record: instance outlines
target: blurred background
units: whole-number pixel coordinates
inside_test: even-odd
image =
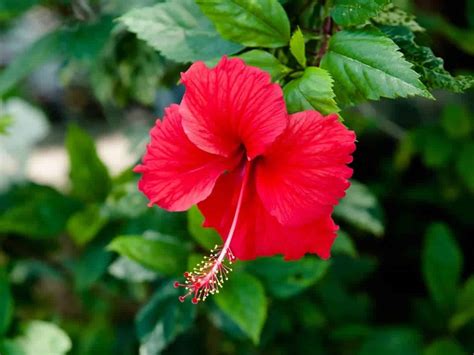
[[[471,354],[474,350],[474,93],[435,92],[436,102],[424,99],[386,100],[343,111],[346,124],[357,132],[358,144],[353,165],[355,183],[334,214],[342,230],[330,262],[307,258],[291,264],[270,258],[236,265],[259,282],[236,303],[216,305],[212,298],[197,307],[178,303],[170,282],[214,243],[216,235],[200,228],[201,218],[197,211],[170,214],[155,207],[150,210],[136,187],[137,178],[130,169],[140,159],[155,119],[161,116],[165,106],[180,101],[184,89],[178,85],[179,73],[188,67],[166,59],[114,20],[131,9],[156,4],[154,0],[0,0],[0,354],[7,354],[184,354],[195,353],[218,354],[414,354],[443,355]],[[474,73],[474,1],[403,1],[395,3],[415,15],[425,30],[423,37],[452,73]],[[252,320],[233,319],[232,312],[244,312],[254,292],[263,286],[266,322],[259,335]],[[145,240],[167,244],[161,250],[174,259],[166,270],[156,259],[160,251],[147,258],[148,244],[109,243],[119,235],[125,239],[145,235]],[[184,244],[186,250],[167,249],[170,243]]]

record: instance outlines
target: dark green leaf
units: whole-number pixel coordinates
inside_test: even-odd
[[[382,235],[384,233],[384,229],[382,211],[376,198],[371,192],[368,187],[352,179],[351,183],[351,187],[347,190],[346,197],[341,200],[334,210],[334,214],[352,224],[363,230],[378,236]]]
[[[240,328],[255,344],[259,343],[260,336],[267,314],[267,301],[262,284],[254,277],[246,273],[240,272],[230,276],[219,293],[214,296],[214,299],[219,308],[233,321],[237,324]]]
[[[66,140],[66,147],[68,152],[70,163],[70,175],[73,194],[84,201],[103,201],[111,189],[111,182],[109,174],[106,167],[97,155],[95,144],[92,138],[84,131],[75,125],[70,125],[68,129]]]
[[[297,28],[297,29],[293,34],[290,40],[290,50],[292,54],[297,61],[302,67],[306,67],[306,62],[305,43],[303,34],[299,28]]]
[[[372,355],[376,354],[393,355],[422,355],[422,340],[420,334],[414,330],[401,328],[387,328],[389,329],[378,330],[374,331],[365,342],[360,350],[359,355]]]
[[[461,138],[469,136],[470,132],[471,132],[473,127],[471,122],[472,116],[465,106],[460,105],[456,104],[448,104],[443,107],[441,122],[442,126],[448,135],[453,138]]]
[[[9,281],[8,276],[4,267],[0,267],[0,337],[7,331],[11,322],[13,315],[13,307],[14,307],[12,294],[11,293]]]
[[[466,353],[463,349],[455,340],[449,339],[440,339],[442,340],[437,340],[432,343],[424,350],[423,355],[463,355]]]
[[[120,19],[128,28],[132,32],[136,33],[138,37],[170,59],[180,62],[189,62],[199,60],[206,60],[237,52],[242,49],[240,45],[223,40],[217,32],[211,22],[206,18],[193,0],[176,0],[149,7],[135,9],[123,15]]]
[[[204,13],[212,20],[220,34],[225,38],[243,45],[253,47],[263,47],[272,48],[284,46],[288,44],[290,37],[290,23],[283,7],[279,4],[277,0],[262,0],[257,2],[250,0],[197,0],[198,4]]]
[[[354,243],[347,233],[341,230],[339,230],[337,234],[337,237],[333,245],[331,250],[333,254],[345,254],[354,257],[358,254]]]
[[[11,207],[7,209],[0,214],[0,233],[14,233],[26,236],[30,238],[46,238],[55,237],[65,229],[67,220],[77,210],[78,206],[77,202],[66,197],[55,190],[45,186],[33,185],[29,185],[14,190],[6,197],[9,202]]]
[[[463,288],[460,293],[457,301],[456,312],[452,317],[450,321],[450,328],[455,331],[467,324],[470,321],[474,319],[474,276],[471,276],[466,282]]]
[[[462,92],[474,86],[474,76],[462,76],[453,77],[448,71],[444,69],[444,63],[443,59],[436,57],[430,48],[422,46],[416,45],[414,34],[408,28],[399,26],[382,26],[381,29],[385,33],[398,45],[404,54],[406,59],[414,65],[413,69],[421,75],[421,81],[429,88],[434,88],[447,89],[456,92]]]
[[[404,97],[415,95],[431,98],[431,95],[419,79],[419,75],[412,69],[412,65],[404,59],[397,46],[392,40],[386,37],[379,31],[372,28],[356,30],[344,30],[337,33],[330,39],[328,51],[322,59],[321,67],[329,71],[335,81],[334,90],[339,104],[353,104],[365,101],[366,99],[377,100],[383,97],[389,98]]]
[[[202,226],[204,218],[199,210],[196,205],[192,207],[192,208],[188,210],[188,229],[191,235],[197,243],[201,246],[206,249],[213,249],[216,245],[220,245],[222,242],[220,237],[214,229],[210,228],[205,228]]]
[[[151,269],[167,275],[173,275],[180,274],[186,266],[187,252],[186,246],[174,238],[169,236],[156,233],[148,234],[148,239],[141,236],[120,236],[116,238],[109,244],[108,249],[119,253]]]
[[[372,17],[376,16],[379,11],[391,1],[389,0],[335,0],[333,8],[331,10],[331,15],[337,24],[344,26],[359,25],[363,24]]]
[[[474,191],[474,142],[468,142],[462,147],[456,162],[456,171],[470,191]]]
[[[178,301],[181,289],[175,289],[172,282],[167,282],[156,291],[150,301],[138,312],[135,322],[137,334],[141,343],[140,350],[140,354],[158,354],[180,334],[187,330],[192,324],[196,316],[196,306],[189,301],[182,303]]]
[[[238,57],[244,60],[246,64],[252,66],[257,67],[268,72],[271,76],[273,81],[277,81],[281,79],[291,72],[291,69],[284,65],[276,58],[271,54],[265,51],[255,49],[257,50],[252,50],[239,55]]]
[[[437,223],[429,226],[427,232],[422,254],[422,270],[425,282],[432,298],[440,309],[447,313],[453,309],[456,299],[457,289],[461,274],[463,259],[462,254],[456,241],[449,228],[445,224]]]
[[[308,256],[297,261],[285,261],[282,257],[260,258],[247,264],[246,269],[257,275],[263,282],[267,290],[276,297],[281,298],[287,298],[295,295],[319,281],[326,273],[330,264],[329,261],[325,261],[317,258]]]
[[[75,279],[74,279],[76,288],[79,292],[87,289],[100,279],[105,272],[112,259],[112,254],[106,250],[104,246],[100,244],[96,245],[90,245],[81,255],[80,259],[75,264],[73,270]]]
[[[75,242],[79,245],[84,245],[91,241],[98,233],[107,222],[107,218],[101,213],[101,208],[95,204],[90,204],[85,209],[78,212],[70,217],[67,223],[67,231]]]
[[[335,113],[340,112],[335,100],[335,95],[333,91],[333,80],[327,71],[323,69],[315,67],[307,67],[301,77],[291,81],[284,87],[284,94],[288,109],[290,113],[306,110],[316,110],[324,114]]]
[[[421,144],[421,151],[424,164],[428,167],[434,168],[438,168],[443,166],[447,164],[451,159],[452,155],[454,151],[452,143],[446,135],[442,132],[435,130],[420,130],[418,136],[419,144]]]

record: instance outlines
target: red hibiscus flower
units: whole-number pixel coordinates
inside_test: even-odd
[[[192,294],[194,303],[204,299],[221,285],[229,270],[229,263],[235,258],[246,260],[283,253],[286,260],[299,259],[306,253],[313,253],[327,259],[338,229],[331,217],[332,209],[345,194],[352,171],[347,165],[352,159],[351,154],[355,148],[355,134],[338,121],[337,115],[324,116],[316,111],[306,111],[288,115],[280,86],[272,83],[267,72],[245,65],[242,60],[223,57],[215,68],[209,69],[201,62],[194,63],[181,77],[186,89],[181,105],[170,105],[162,121],[158,120],[151,132],[151,141],[141,164],[134,170],[142,174],[138,187],[149,198],[150,202],[170,211],[184,211],[196,203],[205,217],[205,226],[215,228],[223,238],[224,246],[215,249],[192,273],[185,273],[186,283],[175,285],[187,287],[187,294],[180,299]]]

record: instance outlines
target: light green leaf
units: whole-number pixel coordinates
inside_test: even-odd
[[[422,271],[425,282],[432,298],[441,311],[448,313],[452,311],[456,300],[457,289],[460,279],[463,261],[463,256],[455,239],[450,230],[446,225],[440,223],[436,223],[430,225],[426,233],[426,238],[422,253]]]
[[[57,355],[64,355],[71,349],[72,345],[70,338],[64,331],[54,324],[38,320],[34,320],[27,323],[22,326],[22,335],[14,339],[14,341],[22,351],[22,355],[36,355],[40,354]]]
[[[82,245],[86,244],[92,240],[107,222],[107,218],[102,215],[100,207],[96,204],[90,204],[83,210],[76,213],[70,217],[67,223],[67,230],[72,238],[78,245]]]
[[[422,355],[422,340],[420,334],[414,330],[406,328],[388,328],[386,329],[380,329],[375,331],[370,335],[362,346],[359,355],[372,355],[376,354],[393,355]]]
[[[59,45],[60,32],[50,32],[35,42],[23,52],[16,56],[7,67],[7,68],[0,73],[0,97],[4,95],[9,90],[15,86],[18,82],[24,78],[34,70],[52,58],[60,54]]]
[[[8,133],[8,129],[11,124],[12,126],[13,121],[13,117],[11,115],[7,114],[5,115],[0,115],[0,135],[5,135]]]
[[[4,267],[0,267],[0,337],[7,331],[10,325],[13,315],[13,309],[14,305],[9,282],[8,276]]]
[[[145,41],[151,46],[162,53],[166,57],[178,62],[190,62],[198,60],[206,60],[237,52],[242,49],[240,45],[223,40],[217,32],[211,22],[207,19],[193,0],[175,0],[149,7],[134,9],[118,19],[125,24],[130,31],[136,33],[137,37]]]
[[[393,4],[387,4],[373,19],[372,17],[372,22],[382,25],[393,26],[402,26],[407,28],[413,32],[422,32],[426,30],[417,23],[415,16],[406,12]]]
[[[261,50],[251,50],[239,55],[238,57],[244,60],[246,64],[252,66],[257,67],[268,72],[271,76],[273,81],[277,81],[281,79],[291,72],[291,69],[281,63],[278,59],[268,52]]]
[[[260,258],[247,264],[245,269],[257,275],[263,282],[267,290],[276,297],[281,298],[287,298],[296,295],[317,282],[325,275],[331,262],[319,259],[315,257],[305,257],[297,261],[285,261],[282,257],[278,257]]]
[[[474,191],[474,142],[468,142],[462,147],[456,162],[456,170],[458,174],[470,191]]]
[[[351,186],[347,191],[346,195],[335,208],[334,212],[335,216],[339,217],[354,225],[362,230],[369,232],[377,236],[381,236],[384,232],[383,218],[382,211],[376,198],[369,189],[368,187],[354,180],[351,181]]]
[[[110,274],[116,278],[125,280],[131,282],[140,282],[151,281],[157,278],[157,274],[156,273],[144,267],[137,262],[136,262],[126,257],[121,256],[116,260],[109,266],[108,271]]]
[[[217,305],[232,321],[236,323],[239,327],[255,344],[259,343],[260,336],[267,314],[267,301],[262,284],[254,277],[246,273],[241,272],[231,275],[219,293],[213,297]]]
[[[140,351],[140,355],[153,355],[158,354],[179,335],[191,327],[196,317],[196,306],[189,301],[181,303],[178,298],[182,290],[174,288],[172,282],[167,282],[157,289],[150,301],[138,312],[135,321],[136,332],[141,344]]]
[[[376,16],[378,12],[384,8],[391,0],[335,0],[334,6],[331,10],[331,15],[337,24],[344,26],[359,25],[363,24],[372,17]]]
[[[305,43],[303,34],[299,28],[297,28],[297,29],[293,34],[290,40],[290,50],[292,54],[297,61],[302,67],[306,67],[306,62]]]
[[[424,349],[423,355],[465,355],[463,348],[459,344],[459,343],[452,339],[440,339],[442,340],[437,340],[432,343]]]
[[[174,238],[169,236],[156,233],[146,235],[151,237],[147,238],[138,235],[132,236],[130,235],[120,236],[116,238],[109,244],[107,248],[131,259],[151,269],[167,275],[173,275],[180,274],[186,266],[187,248]]]
[[[220,34],[225,38],[243,45],[253,47],[259,47],[274,48],[284,46],[288,44],[290,37],[290,23],[283,7],[279,4],[277,0],[262,0],[258,1],[250,0],[196,0],[202,10],[213,22]]]
[[[222,242],[221,238],[215,230],[211,228],[204,228],[202,225],[204,221],[204,218],[199,210],[196,205],[189,209],[187,214],[188,218],[188,229],[191,235],[197,243],[201,246],[206,249],[213,249],[216,245],[220,245]]]
[[[370,28],[356,30],[344,30],[337,33],[330,39],[328,51],[322,59],[321,67],[329,71],[335,82],[334,89],[339,104],[354,104],[367,100],[377,100],[382,97],[391,98],[415,95],[432,98],[430,93],[426,89],[419,79],[419,75],[412,69],[412,65],[404,59],[396,44],[377,30]]]
[[[72,193],[79,198],[87,202],[96,201],[104,201],[111,188],[111,180],[106,167],[97,155],[95,144],[92,138],[84,131],[76,125],[69,125],[65,143],[68,152],[70,164],[70,175],[72,187]]]
[[[444,63],[443,59],[436,57],[430,48],[422,46],[416,45],[414,34],[408,28],[400,26],[381,26],[380,29],[396,43],[404,54],[406,59],[414,65],[413,69],[421,75],[421,81],[429,88],[434,88],[447,89],[459,93],[464,91],[474,86],[474,76],[461,75],[454,77],[444,68]]]
[[[316,110],[324,114],[335,113],[340,112],[335,100],[335,95],[333,91],[333,80],[327,71],[323,69],[315,67],[307,67],[302,76],[289,82],[283,89],[284,95],[288,110],[291,113],[307,110]]]

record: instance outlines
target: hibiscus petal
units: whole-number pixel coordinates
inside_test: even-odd
[[[157,121],[151,132],[151,141],[147,148],[142,164],[137,166],[133,171],[143,173],[137,187],[150,199],[150,206],[154,204],[171,211],[182,211],[203,200],[209,196],[218,178],[225,170],[232,169],[241,158],[237,156],[227,158],[202,151],[189,141],[182,128],[182,119],[179,113],[179,105],[172,105],[166,110],[163,122]]]
[[[182,74],[182,80],[186,89],[181,105],[181,113],[183,117],[183,127],[190,140],[200,148],[207,152],[226,156],[230,156],[243,144],[246,149],[248,158],[251,159],[260,154],[284,131],[288,122],[282,91],[279,85],[271,83],[269,74],[257,68],[248,66],[240,59],[228,59],[224,56],[214,69],[207,68],[204,63],[198,62],[192,65],[189,70]]]
[[[250,260],[258,257],[282,254],[286,260],[299,259],[307,253],[314,253],[325,259],[330,258],[330,250],[336,236],[337,227],[329,215],[320,218],[308,224],[296,227],[281,225],[276,218],[269,214],[263,204],[255,190],[255,179],[252,175],[245,191],[245,195],[235,231],[230,247],[234,255],[240,260]],[[222,175],[218,180],[212,194],[205,200],[198,205],[205,218],[204,226],[215,228],[225,241],[229,231],[234,215],[243,175],[243,170],[238,170],[231,173]]]
[[[290,115],[288,128],[268,150],[258,163],[256,173],[256,184],[258,193],[266,209],[283,224],[296,226],[307,224],[316,219],[331,213],[334,205],[345,195],[345,191],[350,185],[347,179],[352,175],[352,170],[345,165],[352,161],[351,153],[355,150],[355,134],[339,122],[336,115],[323,116],[315,111],[306,111]]]

